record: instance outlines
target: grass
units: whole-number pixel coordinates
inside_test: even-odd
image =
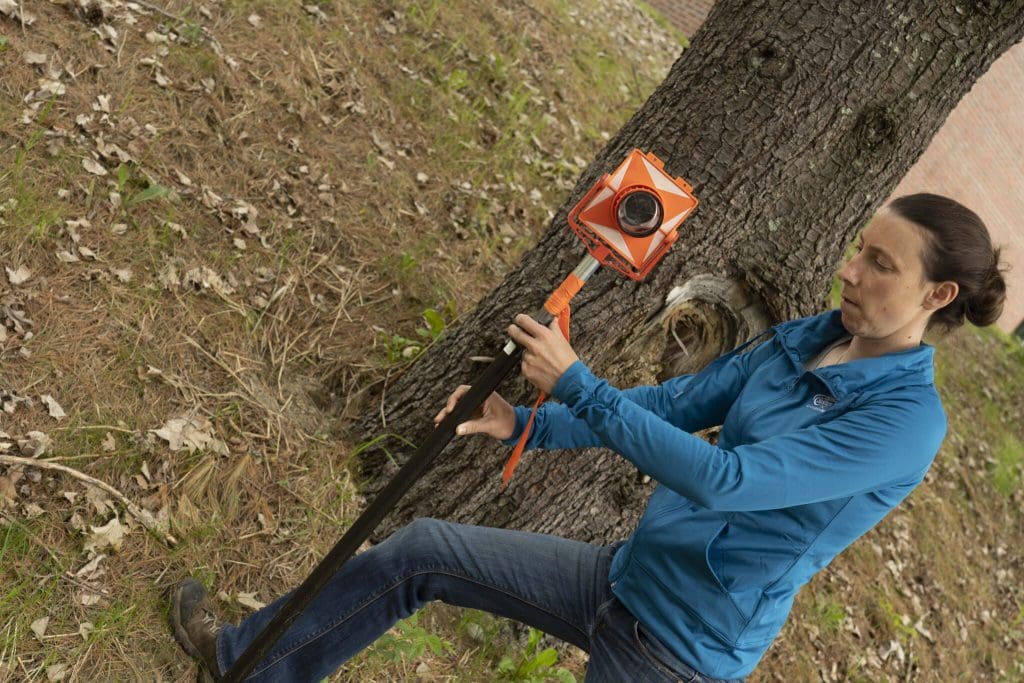
[[[838,630],[846,619],[846,615],[843,606],[835,597],[826,595],[818,598],[815,604],[815,610],[823,626],[827,631],[834,632]]]
[[[0,296],[32,321],[20,332],[5,321],[4,387],[34,397],[51,392],[69,414],[58,424],[38,404],[4,415],[4,431],[17,436],[39,429],[54,438],[48,457],[60,457],[170,520],[180,543],[170,549],[135,527],[121,550],[103,560],[104,601],[83,606],[80,587],[63,577],[89,561],[82,548],[89,527],[110,519],[89,509],[81,485],[59,474],[24,479],[0,517],[0,660],[19,663],[19,678],[46,680],[45,667],[64,663],[78,680],[185,680],[195,673],[169,636],[163,590],[187,574],[229,598],[216,604],[232,620],[246,614],[235,596],[247,591],[266,601],[303,578],[362,508],[349,469],[360,449],[383,441],[395,454],[412,446],[398,433],[357,445],[345,433],[354,416],[377,407],[390,377],[448,331],[508,272],[541,232],[585,165],[658,82],[677,53],[678,40],[630,5],[542,0],[527,7],[418,0],[385,6],[370,0],[318,2],[329,19],[321,23],[297,4],[236,0],[210,6],[212,20],[175,1],[167,5],[185,42],[170,42],[159,61],[174,87],[160,87],[142,61],[158,51],[143,38],[165,19],[141,14],[115,53],[56,6],[40,4],[38,25],[1,43],[6,98],[0,99],[0,139],[8,145],[0,165],[0,250],[33,272],[24,286],[8,287],[0,272]],[[913,494],[902,521],[887,520],[833,563],[800,597],[784,634],[751,680],[812,680],[833,666],[854,681],[897,677],[862,658],[894,637],[912,639],[921,680],[954,669],[975,680],[997,680],[1019,657],[1022,594],[1001,588],[994,577],[1012,567],[1019,541],[1022,351],[1002,335],[968,330],[939,348],[939,385],[950,414],[950,434],[931,480]],[[583,678],[586,657],[570,647],[550,652],[534,634],[488,615],[433,604],[332,676],[339,681],[405,681],[420,676],[451,682]],[[104,65],[68,81],[68,93],[43,104],[31,125],[20,124],[23,95],[37,87],[39,71],[19,58],[22,49],[61,54],[63,63]],[[205,416],[230,453],[172,451],[150,431],[184,413]],[[111,175],[98,179],[80,167],[100,134],[132,155],[132,161],[106,163]],[[161,277],[171,265],[179,276],[205,266],[231,284],[230,294],[169,284]],[[53,254],[73,246],[65,221],[87,217],[78,238],[101,259],[63,264]],[[916,595],[937,643],[926,648],[905,630],[918,622]],[[627,50],[603,26],[648,35],[653,41]],[[200,26],[212,31],[237,69],[200,39]],[[45,613],[52,638],[38,641],[28,627]],[[91,106],[101,94],[110,96],[111,112],[104,121]],[[259,211],[248,227],[236,212],[243,201]],[[578,40],[580,14],[591,19],[588,40]],[[955,614],[973,624],[964,643]],[[896,558],[904,569],[898,581],[885,563]],[[111,272],[127,266],[134,277],[122,283]],[[115,436],[115,451],[102,450],[108,430]],[[45,511],[29,519],[29,501]]]
[[[995,454],[996,462],[993,473],[993,482],[996,489],[1005,496],[1011,496],[1020,488],[1022,472],[1022,466],[1024,466],[1024,447],[1018,439],[1011,435],[1006,435],[997,449]]]

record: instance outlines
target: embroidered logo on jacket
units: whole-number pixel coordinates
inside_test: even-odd
[[[816,394],[807,407],[815,410],[819,412],[824,412],[836,403],[836,399],[832,396],[824,394]]]

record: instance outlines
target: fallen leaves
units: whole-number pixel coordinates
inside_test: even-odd
[[[50,437],[45,433],[38,431],[28,431],[24,438],[17,440],[20,453],[25,457],[32,458],[37,458],[44,454],[50,446],[52,442]]]
[[[98,527],[94,526],[90,526],[91,534],[86,540],[83,550],[88,553],[104,549],[109,547],[115,551],[119,551],[121,549],[126,531],[125,527],[121,525],[119,518],[115,515],[104,525]]]
[[[17,0],[0,0],[0,14],[19,21],[26,26],[30,26],[36,22],[36,16],[22,9],[22,3]]]
[[[266,604],[256,598],[257,592],[239,592],[232,596],[222,591],[218,593],[218,598],[227,603],[235,602],[251,609],[256,610],[263,608]]]
[[[60,420],[66,417],[66,413],[57,401],[49,394],[40,395],[40,400],[47,406],[48,414],[56,420]]]
[[[206,266],[201,266],[190,270],[184,273],[181,280],[182,286],[186,287],[198,292],[207,290],[211,290],[216,293],[223,296],[229,296],[235,292],[235,287],[213,270]]]
[[[35,634],[36,638],[41,640],[45,634],[50,619],[48,616],[42,617],[32,622],[30,626],[31,631]]]
[[[26,267],[22,266],[16,269],[5,268],[9,283],[13,286],[21,285],[27,281],[31,276],[31,272]]]
[[[168,442],[168,447],[173,451],[186,450],[190,452],[198,450],[208,450],[227,455],[228,449],[225,443],[213,435],[212,424],[208,419],[202,416],[186,416],[168,420],[163,427],[155,430],[150,430],[152,434]]]
[[[100,176],[104,176],[108,175],[108,172],[104,166],[94,159],[87,157],[82,160],[82,165],[85,170],[94,175]]]

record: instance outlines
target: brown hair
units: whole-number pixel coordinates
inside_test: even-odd
[[[966,320],[977,326],[988,326],[1000,317],[1006,296],[1006,285],[999,262],[1000,248],[994,248],[986,226],[974,212],[952,199],[935,194],[921,193],[896,198],[888,205],[897,215],[923,228],[926,235],[926,247],[922,257],[925,277],[934,282],[953,281],[959,285],[958,295],[951,303],[933,313],[928,324],[929,328],[937,325],[949,330],[961,326]]]

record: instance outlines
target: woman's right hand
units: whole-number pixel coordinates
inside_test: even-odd
[[[474,414],[472,419],[457,425],[456,433],[460,435],[479,433],[487,434],[497,439],[506,440],[512,437],[515,426],[515,417],[514,408],[497,393],[492,392]],[[454,408],[456,404],[471,387],[467,385],[460,385],[447,399],[445,407],[434,418],[435,425],[440,423]]]

